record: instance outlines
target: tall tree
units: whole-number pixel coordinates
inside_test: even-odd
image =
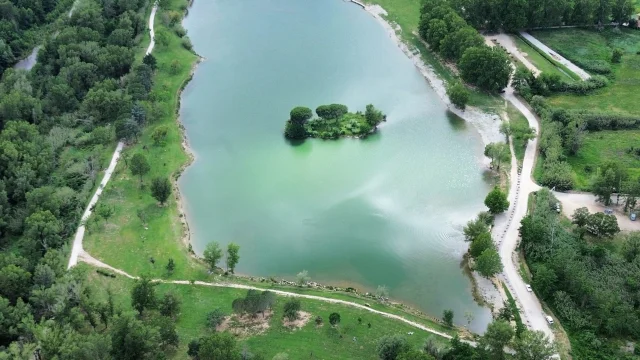
[[[158,346],[160,342],[158,331],[154,328],[146,325],[141,321],[130,314],[125,313],[119,316],[115,319],[110,331],[112,346],[111,345],[112,356],[117,359],[129,360],[150,359],[159,358],[161,355]]]
[[[483,251],[481,255],[477,258],[476,263],[476,270],[483,276],[489,278],[497,274],[502,271],[503,267],[500,256],[494,246],[493,246]]]
[[[150,170],[150,166],[145,156],[140,153],[136,153],[131,157],[130,164],[130,168],[133,175],[139,176],[140,184],[142,184],[142,180],[143,176],[147,174]]]
[[[214,271],[215,270],[218,262],[223,256],[221,246],[216,242],[209,242],[206,247],[203,254],[205,262],[209,265],[209,270]]]
[[[171,183],[168,178],[164,177],[160,177],[152,179],[151,190],[152,194],[155,199],[159,201],[162,206],[165,203],[169,197],[172,191]]]
[[[491,359],[505,359],[505,354],[504,349],[511,341],[514,336],[514,331],[510,324],[504,321],[499,320],[490,323],[484,335],[479,342],[479,346],[480,350],[490,356]]]
[[[533,331],[525,330],[514,342],[513,347],[516,352],[516,358],[519,360],[549,360],[553,359],[556,352],[554,344],[540,331]]]
[[[509,206],[509,202],[507,199],[507,195],[496,186],[487,196],[484,201],[485,205],[489,208],[489,212],[492,214],[498,214],[503,212],[507,210]]]
[[[234,273],[235,268],[240,258],[239,254],[240,246],[234,243],[229,243],[227,249],[227,258],[226,256],[227,269],[232,273]]]
[[[468,82],[484,90],[491,92],[497,92],[503,89],[507,86],[512,71],[509,59],[505,52],[501,49],[494,47],[481,46],[481,47],[468,48],[463,54],[458,64],[463,79]]]
[[[199,360],[241,360],[241,355],[237,346],[235,338],[229,332],[217,332],[200,339],[198,343],[197,358]]]
[[[144,310],[149,309],[154,309],[157,305],[157,299],[155,293],[155,288],[156,284],[152,282],[149,278],[143,276],[138,280],[136,281],[131,292],[131,301],[132,307],[142,314]]]

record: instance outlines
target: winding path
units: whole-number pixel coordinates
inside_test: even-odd
[[[526,32],[520,32],[521,37],[522,36],[533,45],[550,56],[576,74],[583,80],[587,80],[592,77],[585,71],[570,61],[560,55],[547,46],[530,34]]]
[[[119,142],[115,150],[108,168],[106,170],[103,178],[101,182],[82,215],[80,225],[77,230],[73,241],[71,253],[68,264],[68,269],[69,269],[77,264],[79,256],[84,253],[83,244],[84,235],[86,230],[85,223],[91,215],[102,192],[110,179],[120,157],[124,144],[123,142]],[[150,54],[155,46],[154,33],[153,25],[158,6],[159,4],[155,3],[149,18],[149,25],[151,40],[148,48],[145,54]],[[70,16],[75,8],[77,2],[75,2],[68,16]]]

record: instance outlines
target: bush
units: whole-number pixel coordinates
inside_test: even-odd
[[[288,319],[289,321],[293,321],[297,320],[298,316],[298,313],[301,309],[301,303],[299,299],[292,298],[287,301],[284,305],[284,317]]]
[[[466,87],[459,82],[454,82],[447,85],[446,91],[447,95],[450,99],[452,104],[458,108],[464,110],[468,101],[470,96],[470,92],[466,88]]]
[[[156,146],[162,146],[166,145],[166,140],[168,132],[168,127],[165,125],[161,125],[157,127],[156,127],[153,132],[151,136]]]
[[[572,62],[581,67],[585,70],[595,73],[605,75],[611,73],[611,66],[606,61],[602,60],[581,60],[571,59]]]
[[[186,49],[192,52],[193,46],[189,37],[185,35],[182,39],[181,41],[181,45]]]
[[[116,276],[115,274],[109,271],[102,269],[96,269],[96,273],[100,274],[100,275],[112,278],[115,278]]]
[[[181,37],[180,38],[184,37],[187,33],[187,32],[182,25],[178,24],[176,25],[175,25],[173,29],[177,36]]]
[[[541,179],[541,184],[550,188],[555,188],[559,191],[565,191],[573,188],[573,174],[571,166],[566,161],[545,161],[543,169],[544,170]]]
[[[617,48],[613,50],[611,61],[613,63],[620,63],[623,55],[624,54],[622,49]]]
[[[220,325],[223,323],[227,315],[224,313],[222,309],[218,308],[207,314],[207,325],[210,329],[214,329],[214,330]]]

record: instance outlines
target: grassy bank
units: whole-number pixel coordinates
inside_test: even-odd
[[[396,24],[402,29],[398,33],[399,37],[412,48],[419,50],[421,57],[425,64],[429,65],[440,77],[448,82],[459,78],[450,67],[444,65],[442,59],[429,50],[417,35],[418,28],[420,17],[420,10],[422,2],[419,0],[369,0],[367,3],[379,5],[385,9],[388,15],[386,19],[391,22]],[[488,112],[499,113],[504,109],[504,102],[500,96],[488,94],[471,88],[471,93],[469,105],[477,107]]]
[[[528,128],[529,126],[528,120],[526,118],[515,106],[510,103],[507,103],[507,115],[511,124],[518,127],[523,128]],[[517,160],[519,165],[521,166],[523,161],[527,145],[523,139],[512,137],[515,156]]]
[[[442,344],[447,343],[446,339],[422,331],[402,322],[373,314],[368,311],[347,306],[306,299],[301,299],[302,310],[311,314],[311,320],[300,329],[294,330],[285,327],[282,322],[282,307],[285,297],[278,296],[274,308],[274,312],[263,332],[247,327],[238,338],[242,345],[246,345],[251,352],[263,354],[268,359],[281,352],[286,352],[291,359],[308,358],[313,352],[313,358],[324,359],[371,359],[377,357],[375,350],[378,339],[384,335],[393,334],[404,334],[413,346],[421,346],[428,337]],[[232,313],[231,303],[235,299],[245,296],[246,290],[226,288],[218,288],[190,285],[159,284],[155,290],[159,296],[167,292],[175,292],[182,300],[181,312],[176,321],[177,330],[180,338],[180,347],[168,358],[177,359],[187,359],[186,346],[190,340],[205,335],[211,331],[206,328],[206,314],[219,307],[228,314]],[[107,299],[107,289],[111,289],[114,294],[116,304],[123,309],[131,309],[129,294],[134,281],[119,276],[115,278],[106,277],[96,273],[95,269],[83,264],[78,271],[86,271],[86,277],[100,298]],[[340,325],[333,329],[328,323],[328,315],[335,311],[341,315]],[[319,327],[315,325],[314,318],[321,315],[325,324]],[[407,332],[415,332],[408,337]]]
[[[192,69],[199,57],[181,45],[181,39],[161,21],[163,12],[180,11],[186,0],[172,0],[167,8],[159,9],[155,19],[156,32],[166,28],[169,40],[167,45],[156,44],[153,52],[158,64],[151,95],[157,99],[158,108],[154,111],[156,116],[144,130],[137,143],[126,148],[113,176],[99,202],[114,208],[114,215],[106,221],[93,225],[85,238],[84,247],[93,256],[112,266],[119,268],[133,275],[148,274],[154,277],[168,277],[165,266],[171,257],[177,266],[172,277],[184,279],[206,279],[206,270],[189,256],[186,246],[181,241],[184,231],[176,197],[171,196],[166,205],[160,207],[150,193],[149,186],[153,177],[169,177],[175,180],[189,159],[182,147],[183,138],[177,118],[180,90],[190,78]],[[126,160],[136,153],[142,153],[150,163],[150,172],[142,178],[142,186],[137,177],[132,175]],[[166,126],[168,132],[165,146],[154,145],[151,135],[158,126]],[[143,55],[146,47],[141,45],[138,53]]]

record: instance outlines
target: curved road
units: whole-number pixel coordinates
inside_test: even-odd
[[[110,179],[120,157],[124,144],[123,142],[119,142],[113,155],[109,166],[105,172],[105,174],[98,188],[91,199],[84,212],[81,218],[81,222],[75,234],[70,258],[68,264],[68,269],[69,269],[77,264],[79,255],[84,252],[82,243],[86,229],[85,223],[91,215],[98,200],[104,188]],[[154,35],[154,30],[153,26],[156,12],[158,7],[157,2],[152,9],[149,20],[149,24],[151,40],[150,44],[145,54],[150,54],[155,46]],[[71,11],[75,8],[75,3],[74,6]]]

